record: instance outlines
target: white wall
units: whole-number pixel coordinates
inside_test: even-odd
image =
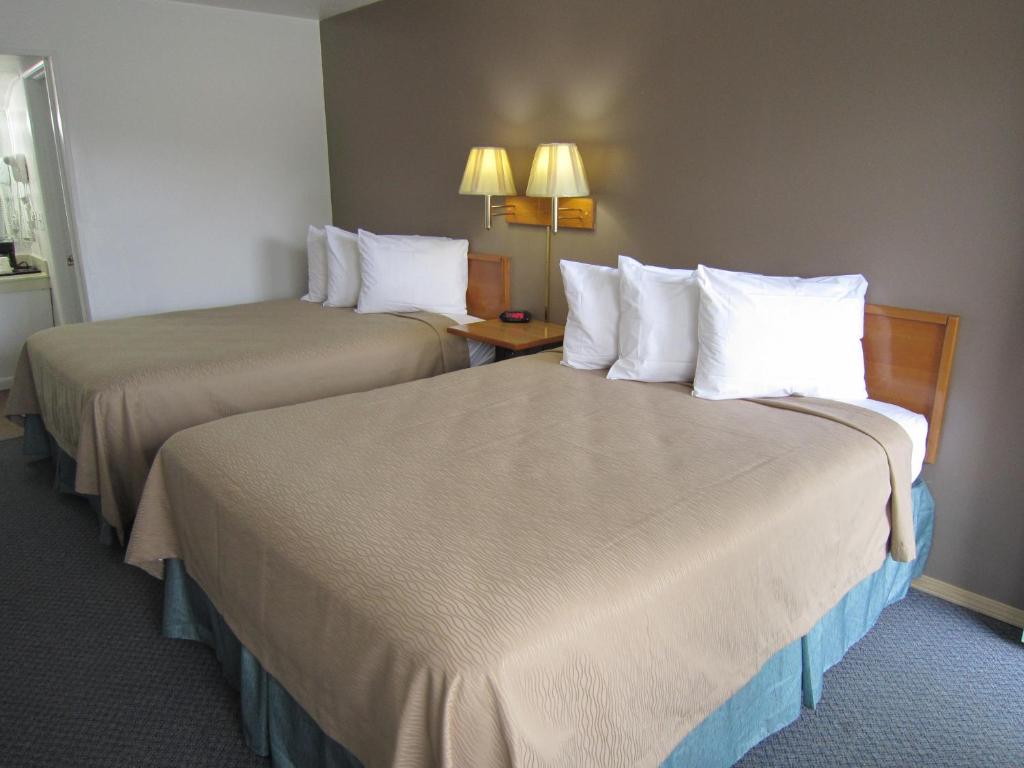
[[[62,119],[82,269],[92,320],[301,294],[305,273],[304,248],[306,224],[331,220],[319,34],[315,21],[155,0],[0,0],[0,53],[51,55]]]
[[[4,280],[18,280],[19,290],[11,290],[11,283],[3,283],[5,290],[0,291],[0,390],[9,389],[12,385],[17,364],[23,344],[30,335],[53,325],[53,318],[50,291],[45,278],[27,280],[23,278],[8,278]]]

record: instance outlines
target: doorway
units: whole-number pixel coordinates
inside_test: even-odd
[[[57,111],[51,64],[45,56],[16,56],[0,54],[0,155],[4,163],[0,168],[0,204],[3,215],[0,224],[0,240],[14,241],[16,250],[20,240],[22,252],[45,261],[52,284],[55,324],[82,322],[84,302],[72,232],[67,186],[59,143],[60,120]]]
[[[54,325],[82,322],[85,304],[75,244],[61,145],[60,125],[50,62],[45,56],[0,55],[0,391],[8,388],[21,347],[30,334]]]

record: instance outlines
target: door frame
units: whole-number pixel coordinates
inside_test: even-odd
[[[66,221],[74,259],[75,280],[84,321],[90,321],[92,316],[84,277],[82,248],[77,226],[77,209],[73,169],[70,155],[65,137],[65,127],[60,107],[57,70],[53,54],[39,54],[43,61],[50,112],[51,126],[56,146],[56,153],[64,203]]]
[[[44,62],[47,95],[49,103],[51,126],[56,146],[56,153],[66,220],[74,259],[75,280],[84,321],[88,322],[93,318],[84,274],[84,258],[78,226],[78,186],[75,180],[74,163],[67,139],[67,131],[61,107],[58,57],[52,50],[26,49],[15,47],[0,50],[1,55],[40,58]]]

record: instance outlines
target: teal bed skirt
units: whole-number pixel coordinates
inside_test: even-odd
[[[41,417],[36,414],[24,417],[23,454],[32,458],[42,459],[50,458],[54,465],[54,487],[59,492],[78,496],[87,500],[97,518],[100,541],[104,544],[114,547],[119,545],[116,531],[102,516],[99,496],[78,493],[74,490],[77,471],[77,464],[74,458],[65,452],[47,430]]]
[[[857,585],[817,622],[808,634],[776,652],[744,687],[688,734],[662,764],[663,768],[726,768],[740,759],[752,746],[799,718],[802,707],[812,708],[821,700],[824,672],[839,661],[849,649],[871,629],[884,608],[905,596],[911,581],[922,573],[930,550],[934,518],[934,501],[925,483],[919,480],[912,488],[918,558],[912,563],[898,563],[888,557],[880,569]],[[324,733],[296,701],[263,668],[258,660],[240,643],[201,588],[188,575],[181,561],[166,561],[163,634],[167,637],[200,641],[214,649],[228,681],[240,692],[242,724],[247,745],[258,754],[270,757],[277,768],[354,768],[362,766],[358,759]]]

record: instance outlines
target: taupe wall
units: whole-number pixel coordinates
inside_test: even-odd
[[[962,314],[962,329],[940,462],[926,472],[939,504],[931,576],[1024,608],[1024,197],[1024,5],[1019,2],[821,2],[688,2],[645,0],[385,0],[324,22],[321,27],[334,215],[337,225],[393,232],[468,236],[475,250],[508,253],[513,259],[513,303],[541,310],[544,231],[497,222],[489,234],[482,229],[482,199],[456,195],[467,150],[474,144],[506,145],[522,191],[536,143],[574,140],[581,148],[597,204],[596,231],[559,233],[554,256],[612,265],[620,251],[650,263],[690,267],[702,262],[727,268],[786,274],[864,273],[870,281],[869,301]],[[556,282],[555,319],[565,316],[560,284]]]

